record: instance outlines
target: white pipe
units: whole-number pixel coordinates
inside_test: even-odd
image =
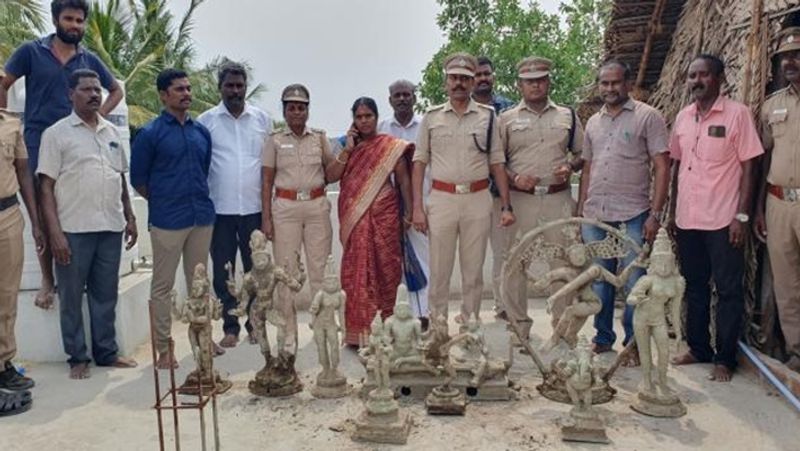
[[[756,367],[790,404],[800,413],[800,400],[788,389],[747,345],[739,340],[738,345],[741,350]]]

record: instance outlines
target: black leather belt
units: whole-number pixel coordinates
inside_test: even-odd
[[[14,206],[18,204],[18,200],[16,194],[13,195],[5,198],[0,199],[0,211],[2,211]]]

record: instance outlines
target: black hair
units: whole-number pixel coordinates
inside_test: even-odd
[[[156,86],[158,91],[167,91],[170,86],[175,79],[187,78],[188,76],[186,72],[182,70],[173,68],[167,68],[159,73],[156,79]]]
[[[85,0],[53,0],[51,3],[51,13],[53,20],[57,21],[61,13],[66,9],[74,9],[83,11],[84,15],[84,19],[87,19],[89,15],[89,3]]]
[[[484,65],[488,65],[489,66],[494,70],[494,66],[491,60],[486,56],[479,56],[477,59],[478,66]]]
[[[611,66],[615,66],[620,67],[623,71],[623,76],[624,80],[628,81],[633,78],[633,72],[629,64],[615,58],[611,58],[604,61],[599,68],[598,73],[604,69]]]
[[[361,97],[356,99],[352,106],[351,110],[353,115],[355,115],[357,110],[359,106],[365,106],[369,109],[375,114],[376,118],[378,117],[378,108],[375,100],[369,97]]]
[[[704,60],[708,63],[711,74],[718,79],[724,78],[725,64],[718,56],[710,54],[698,54],[692,61],[700,60]]]
[[[225,79],[228,75],[241,76],[243,77],[246,84],[247,80],[247,72],[244,66],[241,64],[233,62],[226,62],[219,68],[218,75],[218,88],[221,87]]]
[[[99,74],[93,70],[89,69],[82,68],[74,71],[70,74],[68,81],[68,85],[70,89],[75,89],[83,78],[94,78],[99,80]]]

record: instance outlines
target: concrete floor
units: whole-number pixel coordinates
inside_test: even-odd
[[[800,418],[783,401],[749,374],[738,374],[730,384],[707,382],[708,364],[669,370],[672,383],[688,407],[688,415],[679,419],[655,419],[636,414],[627,405],[634,396],[640,371],[621,367],[612,382],[619,392],[613,401],[598,408],[609,416],[607,431],[612,443],[604,449],[669,450],[693,449],[714,450],[795,450],[800,442]],[[84,381],[68,380],[66,364],[27,364],[28,374],[36,379],[34,408],[26,414],[0,419],[0,450],[129,450],[158,449],[152,365],[149,345],[140,347],[135,354],[141,366],[130,371],[92,367],[92,378]],[[307,390],[286,399],[267,399],[250,395],[245,384],[264,363],[256,347],[244,343],[214,361],[217,368],[228,373],[235,386],[218,400],[222,450],[258,449],[285,450],[391,449],[395,446],[373,446],[351,442],[346,432],[350,420],[362,411],[362,403],[354,396],[337,400],[316,400]],[[466,417],[428,417],[421,402],[401,401],[415,420],[406,450],[469,450],[600,449],[600,445],[572,445],[561,442],[558,420],[570,407],[543,399],[534,388],[541,380],[528,357],[517,353],[510,375],[522,387],[517,401],[473,403],[468,405]],[[308,314],[300,313],[300,348],[297,365],[307,389],[318,371],[315,347],[307,324]],[[503,324],[495,321],[486,301],[482,316],[492,351],[499,357],[507,357],[509,339]],[[181,416],[181,450],[201,450],[197,414],[185,411]],[[184,325],[176,325],[174,334],[181,367],[177,374],[180,383],[192,366]],[[551,330],[541,302],[531,302],[537,347]],[[364,373],[352,350],[343,350],[342,369],[350,382],[357,386]],[[168,449],[174,449],[172,434],[168,428]],[[614,358],[614,353],[600,356],[606,364]],[[165,415],[166,425],[171,425],[171,416]]]

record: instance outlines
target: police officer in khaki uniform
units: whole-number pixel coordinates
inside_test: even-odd
[[[0,265],[0,405],[17,397],[24,397],[30,401],[30,393],[26,391],[34,386],[34,382],[18,372],[11,362],[16,353],[15,324],[17,313],[17,300],[23,269],[24,246],[23,237],[24,222],[17,193],[21,193],[27,209],[38,253],[43,252],[45,243],[39,224],[38,215],[29,213],[37,211],[32,177],[28,169],[28,157],[23,138],[22,121],[4,109],[0,109],[0,255],[3,261]],[[9,409],[1,412],[7,414],[20,413],[29,408],[31,402],[27,401],[17,409]],[[8,394],[3,390],[21,393],[17,395]],[[0,82],[4,76],[4,72],[0,68]]]
[[[787,87],[776,92],[765,101],[761,111],[762,139],[766,154],[763,160],[766,177],[761,188],[755,224],[757,237],[767,243],[773,275],[777,308],[789,358],[787,366],[800,373],[800,148],[798,144],[800,140],[800,26],[784,30],[776,55],[780,58],[781,72],[789,83]]]
[[[433,314],[447,314],[450,283],[457,245],[462,275],[462,300],[461,313],[455,320],[465,323],[471,316],[478,317],[483,286],[482,271],[490,227],[505,227],[513,224],[515,219],[509,199],[508,186],[504,165],[505,159],[494,110],[470,99],[477,62],[474,56],[464,53],[456,53],[445,59],[446,87],[449,101],[430,109],[423,118],[418,135],[417,146],[413,159],[413,225],[417,231],[429,232],[431,254],[430,303]],[[503,211],[498,224],[492,224],[490,219],[492,200],[488,188],[490,170],[494,177],[500,192]],[[432,190],[429,197],[426,216],[422,193],[425,167],[431,165]]]
[[[296,270],[296,255],[303,244],[312,297],[321,286],[326,258],[331,252],[332,229],[330,219],[331,206],[326,196],[325,168],[335,160],[324,132],[307,127],[310,97],[307,88],[299,84],[291,84],[282,91],[283,114],[287,125],[287,129],[271,133],[265,141],[262,157],[263,170],[262,201],[262,230],[268,239],[272,240],[275,264],[286,265],[292,271]],[[280,285],[278,297],[283,313],[288,320],[286,350],[296,355],[297,347],[297,326],[294,296],[286,286]]]
[[[506,168],[517,222],[508,229],[509,238],[506,251],[510,250],[516,238],[543,223],[572,216],[575,204],[571,195],[569,176],[582,166],[582,159],[573,157],[580,155],[583,138],[583,130],[572,109],[554,104],[549,98],[551,61],[541,57],[528,57],[518,64],[518,88],[523,99],[518,105],[502,114],[499,119],[501,139],[506,152]],[[527,313],[527,285],[524,275],[520,273],[509,280],[509,290],[505,295],[506,313],[517,321],[524,338],[528,337],[532,322]],[[563,244],[567,239],[559,230],[553,229],[546,232],[544,237],[547,241]],[[554,328],[565,306],[552,306]]]

